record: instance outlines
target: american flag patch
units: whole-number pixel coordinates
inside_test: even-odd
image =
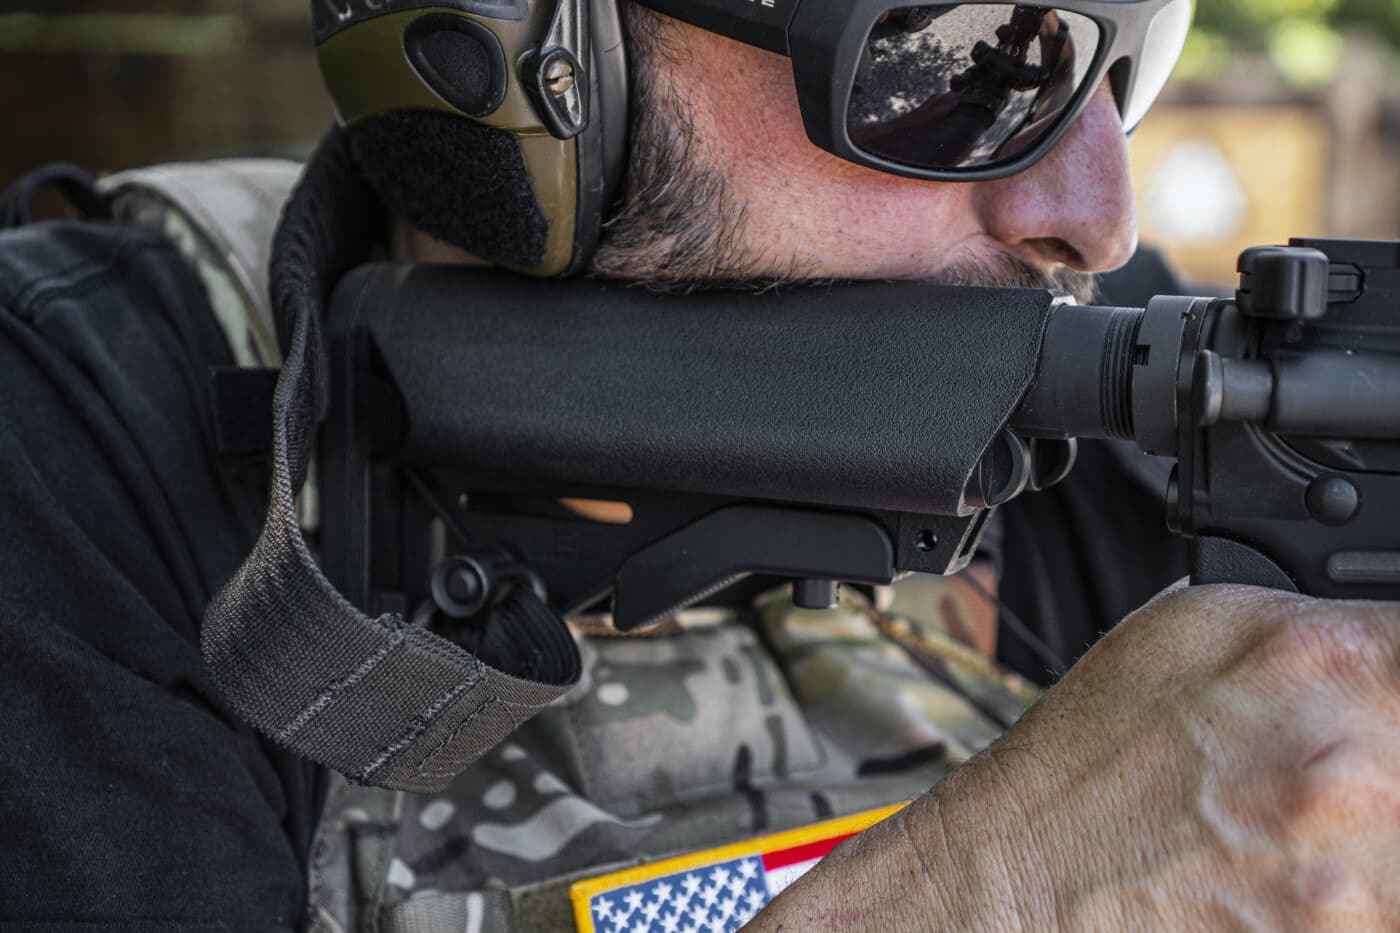
[[[569,889],[579,933],[726,933],[739,929],[793,881],[800,877],[841,842],[902,808],[900,804],[657,862],[577,882]]]

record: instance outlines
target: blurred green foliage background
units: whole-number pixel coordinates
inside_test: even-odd
[[[1301,87],[1315,87],[1333,80],[1343,57],[1347,34],[1364,34],[1386,45],[1392,54],[1400,58],[1400,0],[1197,0],[1192,32],[1175,76],[1177,81],[1200,82],[1220,78],[1231,59],[1243,54],[1264,54],[1284,78]]]

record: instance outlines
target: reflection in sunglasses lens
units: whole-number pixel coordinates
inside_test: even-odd
[[[1055,127],[1061,115],[1072,105],[1093,61],[1100,34],[1098,24],[1083,15],[1054,8],[1006,4],[908,6],[883,13],[869,31],[847,108],[847,131],[854,145],[873,155],[914,167],[941,170],[982,167],[1006,162],[1027,151]]]

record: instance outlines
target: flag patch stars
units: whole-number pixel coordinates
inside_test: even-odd
[[[593,896],[589,905],[594,928],[599,933],[727,933],[738,929],[754,917],[771,898],[760,857],[737,858],[702,868],[681,871]]]

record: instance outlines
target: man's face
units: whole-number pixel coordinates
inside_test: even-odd
[[[1124,135],[1111,94],[1105,84],[1053,151],[1025,172],[998,181],[944,184],[899,177],[849,163],[813,146],[803,129],[789,60],[626,4],[634,75],[632,150],[623,208],[605,231],[593,268],[606,275],[681,287],[839,278],[924,278],[950,282],[1056,286],[1087,297],[1093,284],[1087,273],[1108,270],[1126,261],[1135,246],[1136,230]]]

